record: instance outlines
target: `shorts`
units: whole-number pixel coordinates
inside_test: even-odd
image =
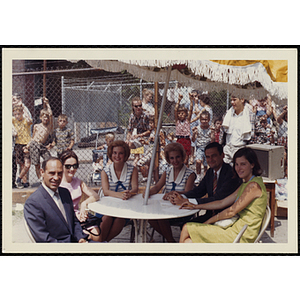
[[[184,148],[186,152],[186,155],[189,156],[191,155],[191,139],[189,138],[178,138],[177,141],[178,143],[182,144],[182,145]]]
[[[204,166],[207,166],[207,163],[204,149],[205,148],[201,148],[197,147],[196,152],[196,160],[201,160]]]
[[[24,153],[23,148],[23,147],[27,145],[23,144],[15,144],[14,150],[15,150],[16,159],[16,163],[19,164],[24,164],[24,160],[26,159],[30,160],[30,153],[28,152],[29,153]]]
[[[31,162],[33,165],[37,165],[40,164],[40,157],[41,157],[45,160],[51,157],[51,155],[48,149],[43,145],[35,141],[31,141],[30,146],[30,152]]]

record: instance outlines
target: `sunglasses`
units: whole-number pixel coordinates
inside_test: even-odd
[[[136,108],[142,107],[142,105],[134,105],[135,109]]]
[[[77,164],[69,165],[71,164],[66,164],[64,165],[66,169],[71,169],[73,166],[73,169],[78,169],[79,165]]]

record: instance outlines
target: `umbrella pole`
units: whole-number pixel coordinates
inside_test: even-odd
[[[150,163],[149,171],[148,175],[147,184],[145,192],[144,205],[147,205],[149,196],[151,181],[154,166],[155,160],[156,151],[158,143],[159,137],[159,133],[161,129],[162,123],[162,119],[165,105],[166,101],[167,91],[168,90],[172,66],[169,66],[167,72],[167,76],[164,91],[159,117],[157,124],[157,128],[156,131],[155,138],[152,155]]]

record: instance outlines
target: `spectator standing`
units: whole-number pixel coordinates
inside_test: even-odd
[[[224,148],[224,155],[225,153],[224,161],[227,163],[232,163],[233,157],[235,152],[239,149],[245,146],[251,138],[252,131],[254,124],[252,126],[251,119],[251,110],[249,109],[250,105],[246,105],[246,100],[243,98],[239,98],[233,94],[231,97],[231,103],[232,107],[228,110],[224,118],[222,126],[226,135],[226,144]]]
[[[30,128],[32,124],[32,120],[29,116],[24,110],[22,105],[18,105],[13,107],[13,112],[14,116],[12,119],[12,123],[15,129],[17,134],[16,136],[15,145],[16,163],[20,166],[19,175],[16,181],[17,188],[22,188],[30,186],[27,180],[27,174],[29,170],[30,166],[30,155],[28,150],[26,146],[30,141],[31,138],[30,133]]]
[[[203,163],[204,171],[204,175],[206,174],[207,168],[207,164],[205,154],[205,147],[213,140],[212,133],[211,129],[209,125],[210,119],[210,115],[208,111],[205,110],[201,112],[200,117],[200,124],[198,127],[194,127],[193,130],[193,134],[192,141],[196,141],[196,168],[197,178],[195,182],[195,184],[199,184],[201,180],[201,175],[202,165]]]
[[[27,146],[30,150],[30,155],[32,164],[35,165],[36,174],[41,183],[42,180],[40,172],[40,157],[46,160],[51,156],[49,151],[52,147],[52,143],[46,144],[49,137],[53,132],[53,117],[51,108],[49,104],[49,100],[46,98],[42,98],[44,107],[40,112],[40,117],[41,123],[35,124],[33,128],[33,134],[31,140]]]
[[[152,105],[151,101],[153,98],[153,92],[150,90],[146,88],[142,90],[142,107],[145,113],[149,115],[150,116],[154,116],[155,114],[155,110],[153,104]]]
[[[223,138],[224,132],[222,127],[222,123],[223,119],[222,117],[217,117],[214,122],[214,127],[212,127],[212,132],[213,138],[212,136],[213,141],[214,141],[220,144],[223,144]]]
[[[192,99],[190,97],[190,106],[189,110],[185,107],[182,105],[180,105],[180,101],[181,101],[183,96],[179,93],[178,101],[175,106],[175,113],[176,133],[177,143],[178,143],[182,144],[185,150],[186,154],[185,161],[183,162],[187,165],[188,165],[189,157],[191,154],[191,134],[190,132],[191,128],[190,126],[192,113],[193,105]]]
[[[67,115],[63,114],[62,114],[58,116],[58,127],[54,132],[54,138],[52,143],[52,147],[56,146],[57,156],[60,156],[63,151],[67,150],[72,150],[72,149],[74,145],[74,133],[71,129],[66,127],[68,123],[68,119]]]
[[[142,102],[139,97],[134,97],[132,100],[132,109],[133,111],[131,115],[129,120],[128,131],[126,141],[130,148],[131,149],[140,150],[138,151],[134,151],[135,153],[135,158],[134,165],[138,161],[140,153],[144,153],[143,148],[143,146],[140,140],[142,138],[146,136],[149,136],[150,132],[149,127],[149,115],[143,112],[142,106]]]

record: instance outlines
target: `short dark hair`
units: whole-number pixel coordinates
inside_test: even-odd
[[[203,101],[205,104],[209,104],[210,100],[210,98],[208,94],[202,94],[201,96],[200,94],[199,100]]]
[[[207,116],[209,119],[210,121],[210,114],[207,110],[203,110],[200,114],[200,119],[201,121],[201,116]]]
[[[44,171],[46,170],[46,166],[49,161],[53,161],[56,160],[62,163],[60,159],[56,157],[50,156],[50,157],[42,162],[41,167]]]
[[[74,158],[75,159],[77,164],[79,165],[79,162],[78,157],[74,151],[70,150],[66,150],[62,152],[59,156],[59,158],[63,165],[64,165],[65,161],[70,158]]]
[[[250,164],[254,164],[253,171],[252,170],[253,175],[258,176],[262,175],[262,171],[256,154],[254,150],[248,147],[242,147],[244,148],[240,148],[234,155],[233,160],[233,170],[236,177],[238,177],[238,175],[235,170],[235,165],[236,159],[243,156],[248,160]]]
[[[214,120],[213,124],[214,122],[214,124],[218,121],[222,122],[223,120],[222,116],[217,116]]]
[[[213,143],[210,143],[205,147],[204,152],[204,154],[206,150],[209,149],[213,148],[217,148],[218,151],[220,155],[223,154],[223,146],[220,144],[216,142],[211,142]]]

